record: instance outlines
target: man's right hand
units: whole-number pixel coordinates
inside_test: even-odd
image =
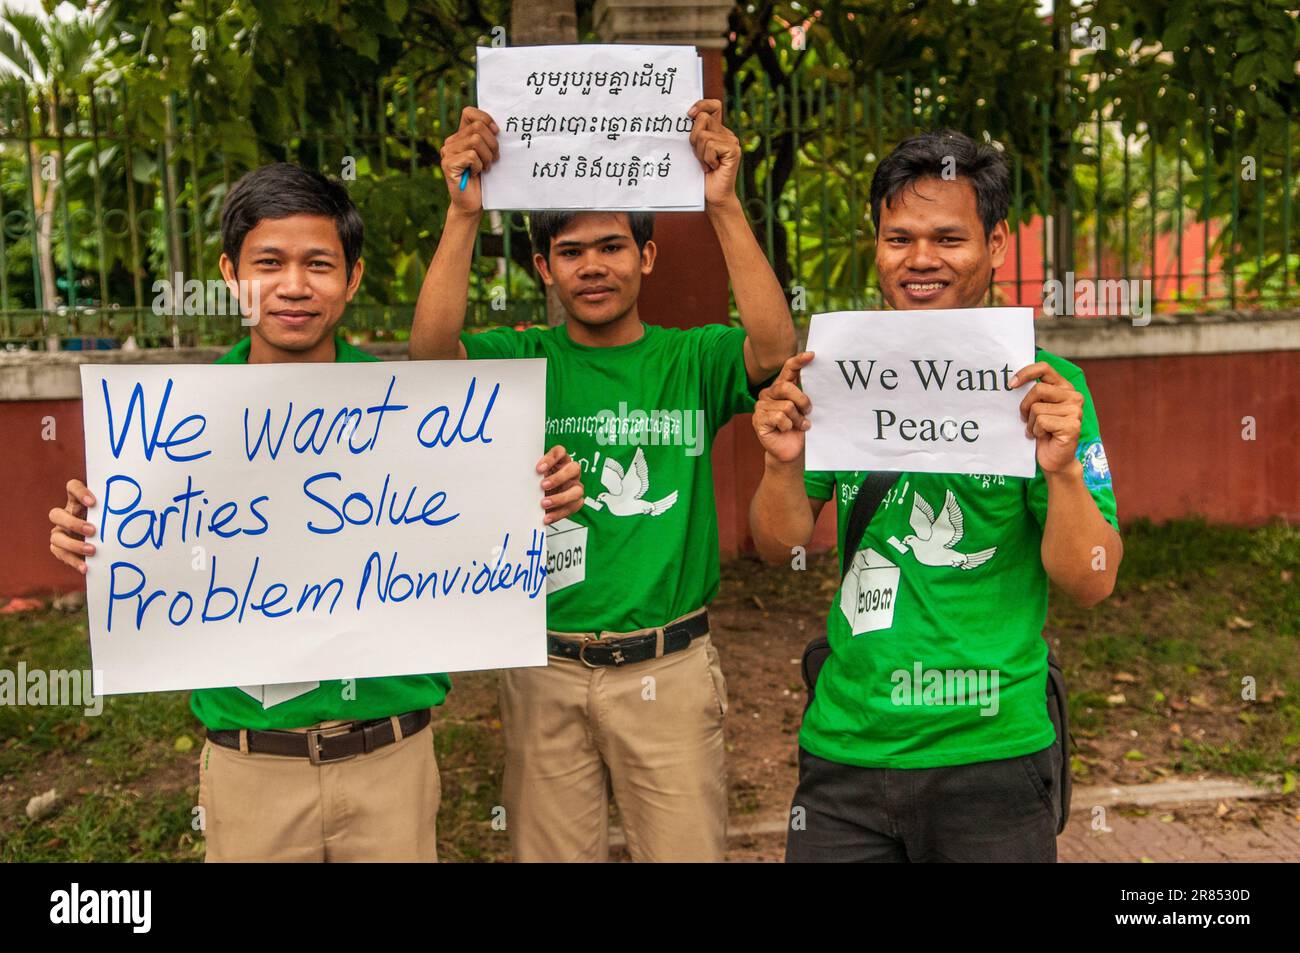
[[[96,532],[95,527],[83,518],[89,507],[95,506],[95,499],[81,480],[73,479],[66,484],[67,501],[64,507],[51,510],[49,515],[52,525],[50,549],[55,557],[83,574],[87,572],[86,557],[94,554],[96,548],[86,540]]]
[[[806,351],[795,355],[786,361],[775,381],[760,392],[752,418],[757,436],[766,453],[780,463],[792,463],[802,458],[805,445],[805,433],[811,425],[809,418],[812,407],[810,399],[799,387],[800,370],[813,360],[814,354]]]
[[[452,208],[463,213],[478,214],[482,209],[482,190],[479,176],[499,158],[499,147],[497,141],[498,126],[486,112],[473,107],[465,107],[462,111],[458,130],[445,140],[441,153],[441,167],[449,190]],[[466,169],[471,171],[463,192],[460,187],[460,179]]]

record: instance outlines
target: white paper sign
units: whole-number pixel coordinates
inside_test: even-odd
[[[545,548],[536,463],[544,451],[545,360],[217,366],[88,365],[81,367],[89,486],[98,501],[87,518],[97,527],[86,589],[96,694],[239,686],[268,706],[310,689],[315,681],[545,664]]]
[[[702,65],[695,48],[688,46],[636,46],[612,44],[477,49],[477,103],[498,124],[499,159],[482,178],[485,209],[701,210],[704,206],[704,172],[690,145],[689,136],[693,122],[686,113],[702,96]]]
[[[953,310],[840,312],[812,316],[807,348],[817,356],[801,373],[802,386],[814,404],[806,445],[806,467],[810,470],[886,470],[1032,477],[1035,472],[1035,441],[1026,437],[1018,406],[1031,383],[1010,391],[1009,378],[1035,358],[1031,308],[977,308]]]

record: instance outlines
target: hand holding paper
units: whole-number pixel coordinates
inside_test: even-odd
[[[496,135],[500,129],[489,114],[473,107],[467,107],[462,110],[459,129],[444,142],[441,154],[441,166],[450,194],[452,206],[461,211],[477,215],[482,209],[482,189],[480,176],[499,158],[500,151]],[[471,174],[464,180],[464,174],[467,170]]]
[[[690,136],[690,143],[705,170],[704,175],[706,205],[719,206],[735,198],[735,184],[742,154],[741,146],[738,137],[722,123],[722,104],[717,99],[707,99],[696,102],[687,114],[695,121]]]
[[[788,359],[774,383],[761,391],[752,416],[756,434],[766,453],[781,463],[792,463],[802,459],[805,449],[805,432],[810,428],[811,400],[799,387],[801,370],[814,358],[813,352],[803,352]]]
[[[1034,380],[1038,381],[1025,396],[1020,405],[1021,418],[1026,421],[1026,435],[1036,438],[1036,461],[1045,473],[1059,472],[1075,464],[1078,441],[1082,426],[1083,394],[1046,362],[1037,362],[1019,370],[1010,382],[1015,386]]]

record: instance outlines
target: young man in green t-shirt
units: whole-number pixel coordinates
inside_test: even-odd
[[[608,858],[608,791],[612,788],[634,860],[722,860],[727,804],[722,726],[726,691],[704,611],[719,585],[718,539],[710,457],[712,437],[732,416],[753,407],[752,389],[770,379],[794,350],[794,330],[782,290],[750,229],[733,187],[741,153],[737,138],[721,124],[721,103],[704,99],[691,108],[693,146],[705,172],[706,213],[723,250],[743,328],[716,324],[681,331],[644,323],[637,307],[641,281],[656,264],[650,214],[534,212],[530,220],[535,267],[568,314],[560,327],[462,335],[470,267],[482,210],[478,177],[459,189],[461,173],[486,171],[497,158],[496,123],[479,109],[464,110],[459,130],[443,145],[442,166],[452,200],[447,222],[419,299],[411,340],[412,358],[545,357],[547,361],[547,440],[563,440],[580,464],[587,489],[587,505],[548,535],[548,667],[503,672],[500,699],[506,750],[504,793],[506,821],[515,860],[603,860]]]
[[[800,768],[787,839],[788,861],[1054,860],[1061,750],[1045,704],[1048,648],[1042,637],[1049,580],[1081,603],[1091,606],[1111,593],[1122,554],[1111,482],[1090,394],[1079,367],[1039,348],[1036,362],[1016,372],[1011,387],[1035,380],[1019,409],[1036,446],[1037,472],[1033,478],[904,472],[884,498],[855,550],[877,578],[895,578],[892,595],[873,598],[867,612],[841,588],[829,609],[828,636],[832,651],[822,668],[800,732]],[[979,308],[1007,251],[1008,173],[999,151],[951,132],[920,135],[904,142],[880,163],[872,182],[871,199],[880,287],[889,307],[900,310]],[[825,502],[836,500],[841,552],[850,510],[867,473],[804,472],[804,435],[815,422],[810,402],[798,387],[799,371],[814,358],[806,351],[787,362],[777,382],[761,395],[752,421],[765,451],[765,472],[751,506],[751,526],[759,552],[771,562],[789,560],[791,547],[807,545]],[[948,548],[938,559],[930,542],[943,534]]]
[[[200,796],[208,861],[337,861],[436,860],[436,817],[440,796],[439,774],[432,746],[431,708],[442,704],[451,684],[446,674],[436,674],[194,690],[190,707],[209,732],[200,757]],[[240,301],[252,332],[217,361],[221,364],[356,362],[376,360],[335,333],[362,277],[363,222],[344,185],[312,171],[281,163],[260,167],[241,178],[223,202],[221,273],[233,290],[241,281],[257,291]],[[51,552],[85,575],[96,529],[84,517],[96,498],[81,480],[68,481],[66,506],[51,511]],[[565,518],[582,505],[582,488],[577,464],[556,446],[536,466],[547,496],[545,522]]]

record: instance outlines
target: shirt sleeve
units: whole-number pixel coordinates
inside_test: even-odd
[[[697,336],[698,357],[701,367],[704,406],[711,429],[715,433],[735,415],[752,411],[756,403],[749,384],[743,351],[746,334],[743,328],[720,325],[708,325],[692,329],[688,332]]]
[[[510,327],[499,327],[480,332],[463,331],[460,337],[469,359],[512,359],[528,356],[526,352],[526,333],[517,331]]]
[[[834,471],[805,471],[804,482],[807,495],[810,499],[830,500],[834,496],[836,480]]]
[[[1082,465],[1084,482],[1103,517],[1118,531],[1116,499],[1113,492],[1111,474],[1099,431],[1099,424],[1093,401],[1082,371],[1072,365],[1063,366],[1050,361],[1084,397],[1081,429],[1076,455]],[[1028,504],[1040,526],[1045,526],[1048,495],[1045,477],[1040,468],[1036,468],[1035,476],[1027,483]]]

